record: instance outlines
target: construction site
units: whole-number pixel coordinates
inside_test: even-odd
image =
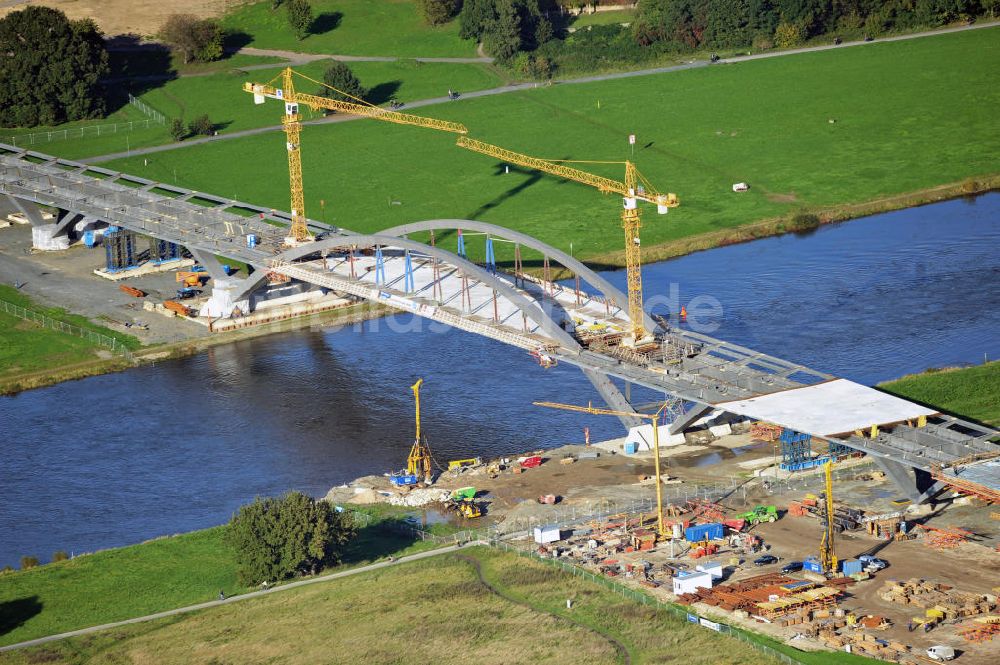
[[[414,385],[416,433],[404,468],[331,489],[327,498],[336,503],[387,503],[414,508],[414,519],[426,523],[446,520],[477,529],[522,548],[634,586],[662,600],[691,608],[692,616],[751,629],[805,650],[840,650],[897,663],[935,662],[961,656],[961,662],[988,664],[1000,659],[1000,496],[981,487],[950,482],[932,501],[918,504],[905,497],[867,456],[850,449],[817,448],[811,438],[768,423],[731,418],[697,423],[659,452],[638,449],[628,439],[568,445],[509,458],[438,461],[420,424],[419,390],[423,380]],[[998,463],[980,456],[966,464]],[[583,407],[593,414],[607,410]]]

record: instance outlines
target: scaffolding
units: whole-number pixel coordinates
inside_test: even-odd
[[[149,237],[149,260],[154,264],[158,264],[179,259],[180,257],[180,249],[177,244],[164,240],[152,237]]]
[[[797,432],[783,427],[779,438],[781,449],[782,461],[779,468],[788,471],[796,471],[811,468],[826,461],[826,458],[813,458],[811,446],[811,435]]]
[[[106,253],[106,272],[113,273],[136,267],[139,264],[135,246],[136,233],[112,225],[105,234],[103,241]]]

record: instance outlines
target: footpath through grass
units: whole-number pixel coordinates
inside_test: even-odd
[[[223,542],[224,526],[149,541],[138,545],[101,551],[23,571],[0,574],[0,646],[85,627],[116,621],[216,599],[220,590],[232,595],[248,591],[238,585],[232,552]],[[385,522],[400,519],[404,511],[388,506],[360,508],[372,516],[372,524],[362,529],[344,554],[342,569],[366,564],[390,555],[400,556],[430,549],[437,545],[385,530]],[[436,530],[444,535],[446,524]]]
[[[677,659],[693,665],[725,663],[736,665],[773,662],[743,644],[621,598],[600,585],[561,573],[541,563],[472,547],[467,551],[273,595],[178,618],[143,624],[9,654],[1,662],[71,662],[114,663],[124,658],[168,664],[192,662],[259,662],[412,663],[421,662],[502,664],[536,662],[578,664],[621,662],[609,637],[625,645],[633,664]],[[469,557],[479,561],[485,579],[499,594],[483,583]],[[574,598],[574,609],[566,613],[565,598]]]
[[[443,26],[432,27],[425,24],[413,0],[311,0],[315,18],[311,34],[301,41],[297,39],[288,23],[285,6],[272,10],[270,0],[237,7],[223,18],[224,28],[247,34],[251,47],[315,53],[379,56],[420,57],[476,57],[476,43],[458,38],[458,21],[452,21]]]
[[[649,255],[652,246],[793,215],[803,210],[831,209],[1000,173],[1000,133],[995,131],[995,110],[1000,103],[1000,27],[960,33],[595,83],[545,87],[493,97],[463,100],[418,110],[423,114],[464,122],[475,137],[544,158],[618,160],[630,157],[627,135],[636,133],[635,161],[655,187],[679,194],[682,205],[665,217],[646,213],[642,239]],[[582,185],[512,167],[508,174],[499,162],[455,147],[453,135],[360,120],[335,126],[306,127],[302,139],[307,213],[318,215],[320,198],[327,201],[327,220],[364,233],[419,219],[468,218],[494,222],[521,230],[584,258],[598,259],[622,251],[618,201]],[[280,136],[264,135],[153,155],[146,166],[141,158],[119,160],[109,165],[118,169],[181,184],[285,209],[288,197],[286,152]],[[593,164],[584,167],[619,179],[624,175],[620,166]],[[750,182],[750,192],[732,193],[733,182]],[[481,259],[482,243],[472,243],[470,254]]]
[[[104,348],[80,337],[43,327],[33,322],[25,321],[10,314],[0,312],[0,376],[30,372],[95,359],[98,351]],[[69,313],[63,309],[38,305],[19,291],[7,285],[0,285],[0,299],[48,317],[114,338],[131,350],[138,349],[142,345],[136,337],[109,329],[94,323],[85,317]]]
[[[983,365],[964,368],[950,368],[938,369],[880,384],[879,388],[887,392],[992,426],[1000,426],[1000,361],[994,361]]]

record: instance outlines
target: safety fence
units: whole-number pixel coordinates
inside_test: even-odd
[[[147,117],[144,119],[113,123],[93,124],[54,130],[13,135],[0,136],[0,140],[16,147],[24,147],[71,139],[106,136],[129,132],[164,125],[167,119],[163,114],[129,93],[129,104],[134,106]]]
[[[97,332],[92,330],[64,322],[30,310],[6,301],[0,300],[0,311],[24,320],[33,322],[45,328],[82,338],[98,345],[108,348],[113,352],[120,355],[130,363],[135,362],[134,355],[124,344],[115,338]]]

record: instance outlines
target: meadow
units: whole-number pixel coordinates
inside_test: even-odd
[[[540,563],[475,547],[463,552],[303,588],[180,617],[112,630],[0,656],[0,663],[61,662],[150,662],[165,663],[207,662],[358,663],[470,662],[485,663],[536,662],[577,664],[623,662],[623,650],[634,664],[680,658],[693,665],[725,662],[734,665],[774,662],[747,646],[616,595],[605,587],[559,572]],[[565,610],[565,598],[574,598],[574,609]]]
[[[21,374],[55,366],[60,366],[97,359],[97,350],[102,348],[85,339],[49,329],[0,311],[0,380],[5,375]],[[130,349],[134,350],[140,347],[139,340],[133,336],[118,332],[96,324],[82,316],[71,314],[60,308],[46,307],[39,305],[13,287],[0,284],[0,300],[4,301],[63,322],[91,330],[116,339]]]
[[[647,211],[643,232],[644,248],[705,234],[720,233],[769,220],[779,220],[774,230],[802,211],[835,218],[850,206],[960,182],[975,190],[977,180],[1000,174],[1000,137],[995,130],[995,110],[1000,104],[1000,29],[992,28],[913,40],[583,84],[545,86],[504,95],[460,100],[418,110],[422,114],[466,123],[474,137],[537,156],[557,159],[622,160],[634,157],[626,137],[637,134],[634,161],[656,189],[678,193],[682,205],[663,218]],[[419,219],[466,218],[494,222],[520,230],[595,262],[620,263],[619,201],[578,184],[504,165],[454,147],[454,136],[404,127],[361,121],[304,129],[303,150],[307,213],[317,218],[321,199],[326,202],[327,221],[358,231],[372,231]],[[288,208],[286,153],[280,135],[268,134],[112,162],[114,168],[275,207]],[[623,177],[621,164],[582,165],[605,176]],[[751,191],[735,194],[731,184],[746,181]],[[271,117],[266,105],[256,111]]]
[[[224,527],[215,527],[188,533],[160,538],[136,545],[99,551],[21,571],[0,573],[0,646],[85,627],[116,621],[216,599],[220,590],[231,596],[251,590],[238,585],[233,552],[223,541]],[[338,570],[367,564],[390,555],[400,556],[430,549],[436,546],[432,541],[420,541],[385,529],[385,522],[399,518],[402,512],[387,505],[361,509],[373,517],[370,525],[362,528],[343,554],[343,562]],[[431,530],[442,535],[453,529],[444,523]]]
[[[382,2],[367,0],[311,0],[315,20],[310,35],[299,41],[289,26],[284,7],[272,10],[270,1],[236,7],[222,19],[223,26],[246,36],[249,46],[267,49],[277,49],[301,52],[352,55],[413,57],[476,57],[476,45],[470,40],[461,40],[458,36],[458,22],[454,21],[439,27],[426,26],[413,0],[393,0]]]
[[[960,368],[943,368],[905,377],[878,385],[884,391],[995,427],[1000,426],[1000,361],[993,361],[979,366]]]

